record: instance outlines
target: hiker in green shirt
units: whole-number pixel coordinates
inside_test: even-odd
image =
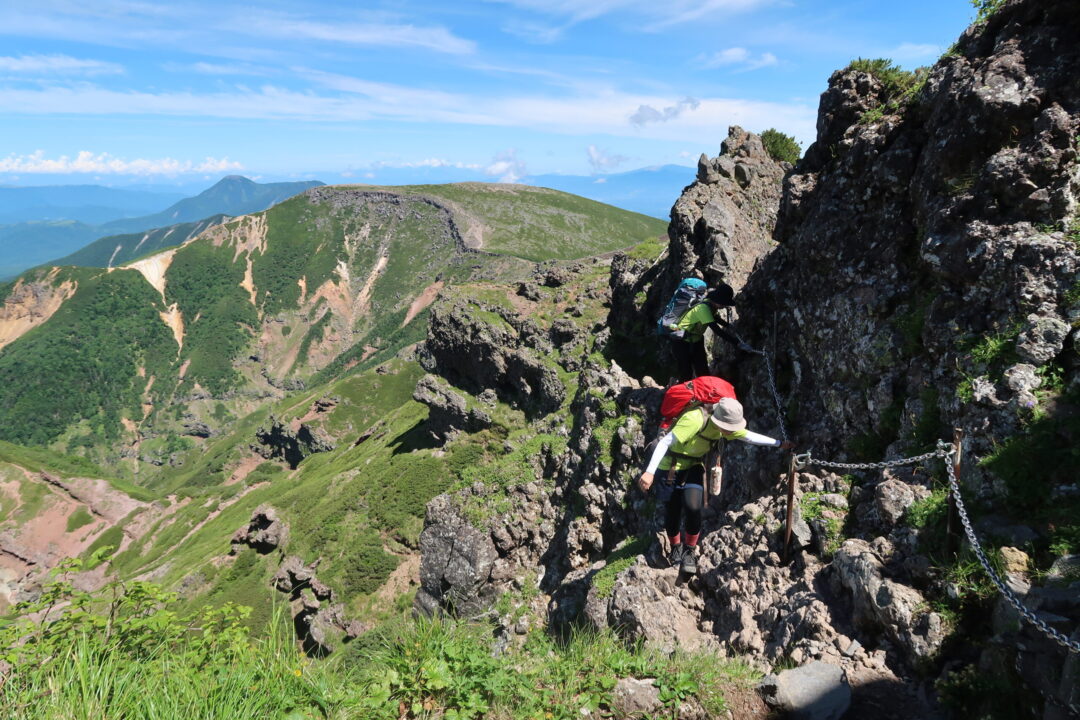
[[[719,309],[734,305],[734,291],[729,285],[723,284],[709,291],[703,301],[693,306],[682,315],[675,325],[671,334],[671,348],[676,364],[677,378],[679,382],[684,382],[700,375],[710,374],[704,341],[705,330],[711,328],[719,337],[743,350],[748,350],[748,346],[724,328],[729,324],[718,317]]]
[[[659,441],[638,483],[643,492],[654,484],[655,472],[660,469],[659,498],[668,496],[665,523],[671,547],[669,559],[672,566],[680,565],[683,573],[692,574],[697,573],[696,550],[700,537],[705,493],[706,472],[705,461],[711,449],[722,440],[736,440],[756,445],[790,449],[793,445],[747,430],[741,403],[733,398],[722,398],[714,407],[711,414],[705,407],[699,406],[684,412],[675,423],[670,432]],[[719,494],[719,478],[715,478],[713,494]]]

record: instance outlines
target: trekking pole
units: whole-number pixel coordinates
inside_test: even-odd
[[[783,559],[784,564],[788,561],[790,544],[792,532],[794,492],[795,484],[796,458],[795,453],[791,451],[789,462],[787,499],[786,528],[784,544]]]
[[[947,503],[946,534],[946,554],[951,556],[955,555],[960,537],[959,528],[959,516],[954,493],[950,487]],[[963,431],[961,428],[954,428],[953,445],[954,454],[953,459],[953,471],[954,477],[960,478]]]

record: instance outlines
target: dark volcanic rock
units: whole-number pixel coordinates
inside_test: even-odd
[[[685,190],[672,209],[669,231],[670,245],[664,262],[633,261],[623,254],[615,257],[611,279],[612,306],[607,322],[615,335],[637,338],[654,334],[653,325],[680,280],[695,273],[710,283],[726,282],[738,291],[744,284],[755,263],[773,247],[772,237],[780,200],[785,167],[767,154],[758,136],[734,125],[723,143],[720,156],[711,159],[703,155],[699,163],[698,180]],[[656,353],[654,345],[634,342],[619,351],[632,355],[643,350]]]
[[[288,425],[271,415],[268,427],[260,427],[256,432],[257,445],[252,445],[252,449],[267,458],[279,458],[285,460],[294,470],[304,458],[314,453],[327,451],[335,449],[335,443],[318,430],[297,421]]]
[[[266,554],[284,545],[288,537],[289,528],[279,517],[275,509],[267,505],[261,505],[253,512],[250,522],[245,526],[237,530],[231,541],[232,547],[230,554],[236,554],[243,544],[251,547],[261,554]]]
[[[444,611],[467,617],[473,616],[485,609],[495,598],[488,581],[498,554],[489,535],[470,526],[456,511],[444,495],[429,503],[424,529],[420,538],[422,558],[420,570],[420,587],[416,596],[416,607],[429,614]]]
[[[462,301],[450,303],[437,303],[431,310],[428,333],[422,364],[431,372],[436,373],[475,395],[492,388],[502,399],[520,406],[533,416],[545,414],[558,408],[564,399],[566,391],[555,370],[538,357],[535,348],[541,337],[539,330],[529,323],[520,323],[520,331],[499,314]]]
[[[419,381],[413,394],[414,399],[427,405],[430,411],[425,425],[436,438],[445,441],[462,432],[475,432],[490,426],[492,421],[489,415],[478,407],[469,408],[466,398],[449,387],[447,383],[434,375],[428,374]]]

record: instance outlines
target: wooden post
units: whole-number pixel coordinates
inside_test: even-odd
[[[789,461],[788,480],[787,502],[786,527],[783,556],[783,561],[786,563],[789,557],[789,551],[792,532],[794,494],[796,471],[796,461],[794,452],[791,452]]]
[[[945,547],[947,555],[955,555],[959,546],[960,534],[960,521],[956,505],[956,499],[950,486],[948,495],[946,537]],[[960,479],[963,431],[961,428],[955,428],[953,439],[953,471],[958,483]]]

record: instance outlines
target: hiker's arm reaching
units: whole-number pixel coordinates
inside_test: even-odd
[[[667,433],[657,444],[647,466],[645,472],[651,474],[655,472],[660,462],[671,446],[675,439],[674,433]]]
[[[728,439],[737,440],[751,444],[761,446],[779,447],[783,449],[790,449],[794,445],[789,442],[785,442],[745,429],[738,432],[724,435]]]
[[[737,347],[743,343],[735,336],[726,330],[727,323],[719,318],[709,324],[709,328],[718,336],[730,344]]]
[[[658,442],[650,459],[646,469],[639,478],[638,484],[642,491],[648,491],[652,484],[654,478],[654,474],[660,462],[671,446],[675,439],[674,433],[668,433]]]

